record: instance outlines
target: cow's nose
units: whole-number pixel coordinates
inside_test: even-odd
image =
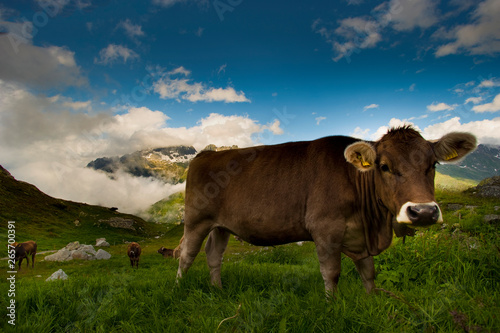
[[[425,226],[429,225],[434,224],[439,220],[440,215],[440,211],[437,205],[433,204],[418,204],[414,205],[407,206],[407,215],[410,220],[414,226]]]

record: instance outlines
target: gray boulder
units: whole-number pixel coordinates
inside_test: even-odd
[[[96,240],[96,245],[94,246],[99,247],[109,247],[110,245],[106,240],[105,238],[99,238],[97,239]]]
[[[68,279],[68,275],[61,269],[59,269],[59,270],[53,273],[50,277],[46,279],[46,281],[63,280],[64,280]]]
[[[68,261],[73,259],[72,257],[72,253],[66,248],[64,248],[51,255],[46,256],[44,259],[46,261],[59,261],[57,262],[64,261]]]
[[[78,249],[80,247],[80,243],[77,241],[73,242],[71,242],[67,244],[65,248],[70,251]]]
[[[106,251],[102,249],[99,249],[96,254],[95,258],[98,260],[107,260],[111,258],[111,255]]]
[[[477,187],[467,190],[467,192],[470,192],[475,195],[481,197],[489,197],[496,198],[500,199],[500,176],[495,176],[490,178],[485,179],[480,182]]]

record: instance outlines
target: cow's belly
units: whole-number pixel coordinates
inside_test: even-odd
[[[225,228],[248,243],[260,246],[267,246],[285,244],[300,241],[311,241],[312,239],[310,233],[303,227],[299,221],[292,222],[256,220],[241,220],[237,221],[224,221],[216,226]]]

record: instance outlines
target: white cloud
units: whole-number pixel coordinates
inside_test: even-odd
[[[389,122],[388,126],[382,126],[377,129],[373,134],[370,134],[371,130],[369,129],[363,129],[360,127],[356,127],[352,133],[350,134],[351,136],[366,140],[378,141],[383,135],[385,135],[390,128],[401,127],[401,126],[410,125],[414,127],[415,129],[420,130],[415,124],[408,120],[401,120],[396,118],[392,118]]]
[[[491,78],[493,79],[488,79],[481,81],[481,82],[478,86],[478,88],[491,88],[500,86],[500,81],[495,78]]]
[[[32,45],[31,39],[26,39],[16,34],[8,33],[6,34],[0,34],[0,49],[3,53],[0,57],[0,79],[10,81],[26,84],[43,88],[49,88],[63,86],[81,86],[87,83],[87,79],[81,74],[80,67],[76,64],[74,53],[67,48],[55,46],[40,47]]]
[[[109,44],[106,48],[102,49],[99,53],[99,58],[94,58],[94,63],[99,64],[106,65],[115,63],[120,61],[120,58],[124,64],[129,60],[134,60],[139,58],[139,55],[134,51],[128,48],[121,45]]]
[[[416,84],[414,83],[412,84],[411,84],[408,90],[411,92],[413,92],[415,90],[416,86]]]
[[[284,130],[280,127],[281,122],[277,119],[276,119],[273,121],[274,122],[263,127],[263,130],[269,130],[272,134],[276,135],[280,135],[284,134]]]
[[[370,109],[379,108],[379,105],[377,104],[372,104],[364,106],[363,111],[363,112],[368,110]]]
[[[410,31],[416,28],[426,29],[438,22],[436,11],[436,3],[431,0],[392,0],[389,2],[385,2],[371,10],[372,17],[353,17],[344,19],[339,21],[339,26],[334,30],[320,19],[315,20],[312,25],[312,30],[322,36],[332,47],[336,54],[333,60],[338,61],[343,58],[346,58],[348,62],[352,53],[359,53],[360,50],[374,47],[383,40],[382,35],[384,29],[391,28],[399,32],[404,31]]]
[[[224,64],[220,66],[217,72],[218,75],[225,74],[226,68],[227,68],[227,64]]]
[[[154,83],[154,92],[158,93],[162,99],[175,99],[179,101],[182,99],[193,102],[197,102],[201,101],[206,102],[223,102],[227,103],[244,102],[251,102],[242,91],[237,92],[233,87],[221,88],[216,88],[208,87],[204,84],[197,82],[192,83],[190,78],[187,77],[192,73],[181,66],[165,74],[158,81]],[[173,78],[176,75],[182,76],[181,77]]]
[[[126,19],[125,21],[121,21],[118,25],[117,27],[120,28],[124,29],[125,32],[128,37],[135,41],[137,41],[137,37],[141,37],[145,35],[145,34],[142,30],[142,26],[135,24],[133,24],[130,19]]]
[[[74,110],[79,110],[84,109],[89,110],[91,106],[91,101],[85,101],[87,102],[79,101],[67,101],[62,104],[63,107],[70,108]]]
[[[500,17],[500,2],[497,0],[485,0],[478,5],[472,16],[472,22],[469,24],[457,26],[450,31],[442,34],[442,36],[453,41],[439,47],[435,53],[438,58],[446,55],[463,53],[474,55],[493,55],[500,52],[500,20],[497,18]]]
[[[367,139],[370,131],[370,129],[364,129],[364,130],[360,127],[356,127],[352,133],[350,133],[350,136],[361,139]]]
[[[170,7],[178,3],[183,3],[188,1],[186,0],[153,0],[153,3],[157,5],[159,5],[165,7],[165,8]]]
[[[176,75],[178,74],[182,76],[189,76],[191,73],[192,72],[186,69],[182,66],[179,67],[167,73],[170,75]]]
[[[321,117],[316,117],[315,120],[316,120],[316,124],[318,125],[322,122],[321,121],[328,119],[326,117],[320,116]]]
[[[375,133],[370,136],[371,140],[376,141],[380,139],[383,135],[385,135],[390,128],[395,128],[403,126],[409,125],[413,126],[416,130],[420,130],[419,127],[410,121],[406,120],[402,120],[397,118],[392,118],[389,122],[388,126],[383,126],[379,127]]]
[[[500,144],[500,131],[498,130],[500,127],[500,117],[489,120],[472,121],[468,123],[461,123],[459,117],[455,117],[442,123],[432,125],[425,128],[423,132],[424,137],[429,140],[438,139],[447,133],[455,131],[464,132],[469,132],[475,135],[478,139],[480,143],[487,144]]]
[[[384,18],[389,22],[395,30],[402,31],[409,31],[415,28],[427,28],[437,23],[438,21],[436,10],[436,2],[431,0],[421,0],[417,1],[411,0],[390,0],[389,9]]]
[[[430,105],[427,106],[427,110],[431,111],[432,112],[436,112],[448,110],[453,110],[459,105],[453,104],[455,105],[449,105],[445,103],[437,103],[435,102]]]
[[[459,117],[455,117],[446,121],[429,126],[422,130],[419,127],[412,123],[407,121],[394,118],[391,119],[388,126],[380,126],[375,133],[369,136],[370,139],[374,141],[379,140],[390,128],[405,125],[412,125],[417,131],[421,132],[423,137],[428,140],[435,140],[440,138],[444,135],[451,132],[469,132],[475,135],[480,143],[487,144],[492,144],[499,145],[500,143],[500,117],[489,120],[472,121],[468,123],[461,123]],[[367,138],[370,131],[368,129],[364,131],[357,127],[354,134],[359,133],[363,135],[361,138]]]
[[[331,44],[333,49],[337,55],[333,60],[338,61],[344,57],[348,58],[354,52],[359,52],[360,49],[373,48],[382,38],[379,32],[380,28],[379,24],[373,20],[367,20],[359,17],[357,18],[349,18],[341,20],[339,28],[333,29],[319,19],[315,20],[312,25],[312,30],[316,33],[320,34],[326,41],[327,43]],[[339,38],[344,41],[339,42]]]
[[[500,111],[500,94],[498,94],[493,100],[491,103],[481,104],[483,105],[477,105],[472,108],[473,111],[477,113],[491,112],[495,112]]]
[[[200,27],[195,31],[195,35],[198,37],[202,37],[203,33],[205,29],[205,28]]]
[[[257,145],[260,135],[277,135],[284,134],[278,119],[268,124],[262,125],[247,116],[229,116],[213,113],[201,119],[194,127],[172,127],[168,125],[169,117],[162,112],[142,107],[131,107],[118,114],[114,114],[110,111],[101,113],[92,110],[92,103],[74,101],[67,97],[59,95],[48,97],[41,95],[34,95],[18,85],[0,81],[0,161],[15,177],[34,184],[50,195],[73,200],[119,207],[121,211],[136,213],[178,189],[157,181],[135,178],[125,174],[120,174],[115,181],[98,172],[85,168],[88,162],[99,157],[121,155],[150,147],[163,147],[173,145],[192,145],[199,150],[209,144],[222,145],[236,145],[244,147]]]
[[[471,97],[466,99],[464,104],[472,103],[474,104],[478,104],[483,101],[483,98],[481,97]]]

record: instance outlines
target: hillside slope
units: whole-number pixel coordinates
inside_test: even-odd
[[[55,249],[65,245],[69,240],[89,244],[95,243],[96,238],[105,237],[111,244],[120,243],[126,240],[132,240],[152,234],[155,226],[136,216],[120,213],[108,208],[63,200],[54,198],[45,194],[33,185],[17,180],[6,170],[0,165],[0,243],[7,244],[7,234],[6,230],[8,221],[15,221],[16,241],[25,241],[31,239],[39,242],[39,250]]]

